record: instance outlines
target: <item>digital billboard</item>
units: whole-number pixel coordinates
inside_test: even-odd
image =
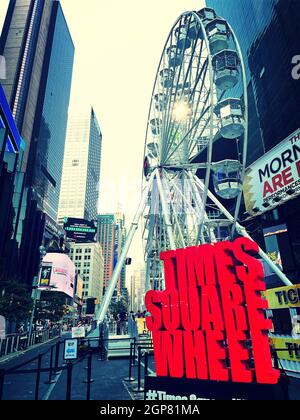
[[[96,242],[97,240],[96,235],[97,237],[97,225],[95,221],[90,221],[82,219],[74,218],[66,218],[64,224],[64,229],[66,233],[67,238],[75,241],[76,242],[81,243]]]
[[[57,292],[61,292],[72,298],[74,297],[75,279],[75,265],[66,254],[53,253],[49,253],[44,257],[40,273],[39,284],[39,290],[51,290]]]

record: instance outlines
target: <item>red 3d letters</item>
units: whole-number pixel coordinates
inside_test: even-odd
[[[272,328],[271,321],[266,319],[264,312],[268,302],[261,297],[261,292],[266,289],[262,265],[256,257],[258,250],[257,244],[246,238],[240,238],[232,242],[226,242],[165,252],[160,255],[165,267],[165,291],[149,291],[146,295],[145,301],[147,309],[150,314],[146,319],[147,327],[152,333],[154,346],[156,371],[157,376],[166,376],[182,378],[250,383],[277,384],[280,372],[273,368],[268,337],[268,331]]]

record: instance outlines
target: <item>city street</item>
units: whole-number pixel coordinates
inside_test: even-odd
[[[300,0],[153,0],[142,5],[139,0],[108,2],[96,0],[0,0],[0,401],[80,400],[95,401],[300,400]]]
[[[91,400],[124,400],[141,399],[144,393],[135,393],[131,390],[137,386],[137,382],[129,383],[123,380],[128,376],[129,362],[128,358],[114,359],[106,361],[100,360],[98,354],[94,354],[92,360],[92,367]],[[5,377],[4,384],[3,400],[35,400],[36,372],[35,372],[28,374],[13,374]],[[49,373],[41,373],[39,392],[39,399],[46,400],[66,400],[67,372],[65,369],[52,377],[55,383],[47,384]],[[72,384],[71,399],[78,400],[86,400],[87,386],[84,382],[87,377],[87,356],[85,359],[73,362]],[[37,356],[46,352],[60,340],[57,339],[37,347],[17,356],[13,357],[8,362],[0,362],[0,369],[9,370],[29,361]],[[50,351],[42,358],[42,368],[48,368],[50,361]],[[36,370],[38,365],[37,360],[21,368],[23,369]],[[63,357],[63,346],[60,347],[59,367],[66,366]],[[152,356],[149,361],[149,369],[154,369],[153,358]],[[137,363],[133,369],[135,379],[137,376]],[[142,380],[144,373],[144,363],[142,362],[141,368]],[[69,334],[64,334],[62,339],[69,338]]]

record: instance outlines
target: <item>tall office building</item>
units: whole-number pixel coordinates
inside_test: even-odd
[[[100,243],[102,248],[104,261],[104,279],[103,281],[104,293],[106,289],[113,272],[114,267],[115,245],[115,214],[103,214],[98,216],[98,240]]]
[[[119,212],[115,214],[103,214],[98,216],[98,240],[102,246],[104,259],[104,289],[106,289],[111,278],[115,267],[120,257],[126,238],[125,216]],[[115,295],[123,295],[123,292],[126,288],[126,265],[125,262],[116,288]]]
[[[248,85],[250,124],[250,133],[248,154],[250,166],[247,173],[245,193],[246,208],[252,217],[247,226],[253,237],[269,254],[293,282],[299,282],[300,264],[300,203],[299,192],[300,175],[296,165],[299,160],[300,124],[300,109],[299,105],[300,85],[299,72],[292,69],[298,63],[300,31],[300,4],[298,0],[206,0],[207,6],[215,9],[218,15],[228,20],[235,32],[240,43],[246,64]],[[275,276],[270,282],[273,286],[280,285]],[[261,175],[251,178],[251,173]],[[261,172],[257,172],[257,168],[261,168]]]
[[[115,218],[116,230],[115,241],[117,253],[117,255],[114,262],[114,266],[115,266],[120,256],[125,243],[126,237],[125,216],[125,215],[119,212],[115,214]],[[122,294],[123,291],[126,287],[126,266],[124,263],[124,267],[122,269],[118,286],[119,293]]]
[[[62,180],[62,184],[58,216],[59,223],[63,223],[64,217],[72,217],[84,219],[91,221],[97,219],[99,194],[100,173],[102,142],[102,136],[98,122],[93,108],[90,112],[85,115],[75,116],[70,116],[68,126]]]
[[[300,109],[298,105],[300,88],[299,83],[292,78],[292,57],[299,55],[299,39],[300,29],[298,24],[300,15],[300,6],[298,0],[206,0],[207,6],[214,8],[218,15],[226,19],[233,28],[240,43],[246,66],[248,86],[248,94],[250,101],[249,115],[250,119],[250,134],[248,156],[251,163],[299,128]]]
[[[6,241],[6,256],[13,271],[25,282],[31,283],[33,276],[37,273],[39,257],[38,250],[44,239],[45,230],[49,229],[49,235],[57,230],[55,224],[57,216],[68,112],[74,56],[74,47],[62,9],[59,1],[49,0],[11,0],[9,6],[0,41],[0,54],[6,58],[6,78],[2,84],[18,128],[25,143],[25,150],[22,163],[15,168],[14,185],[14,193],[9,214],[4,222],[11,225],[10,233]],[[55,227],[52,233],[51,226]]]

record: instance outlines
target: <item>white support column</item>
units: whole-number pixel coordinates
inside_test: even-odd
[[[293,284],[286,276],[273,262],[263,250],[259,247],[259,255],[286,286],[292,286]],[[234,223],[235,223],[235,219],[213,194],[208,190],[208,196],[218,207],[222,212],[227,219]],[[251,236],[248,233],[245,228],[238,223],[236,223],[236,227],[238,232],[243,236],[248,238],[252,240]],[[194,175],[195,182],[201,187],[199,188],[204,188],[204,184]]]
[[[160,197],[162,206],[164,221],[167,229],[167,233],[169,238],[171,249],[174,250],[176,249],[176,246],[173,233],[171,222],[169,217],[169,213],[167,203],[164,192],[160,176],[159,170],[157,168],[156,171],[156,178]]]
[[[102,323],[104,319],[110,304],[113,294],[118,282],[120,275],[128,254],[132,241],[137,230],[140,219],[142,216],[145,209],[148,197],[148,194],[153,184],[153,182],[156,172],[154,171],[151,176],[145,189],[142,196],[141,201],[136,214],[130,228],[120,257],[115,268],[107,289],[95,318],[98,324]]]

